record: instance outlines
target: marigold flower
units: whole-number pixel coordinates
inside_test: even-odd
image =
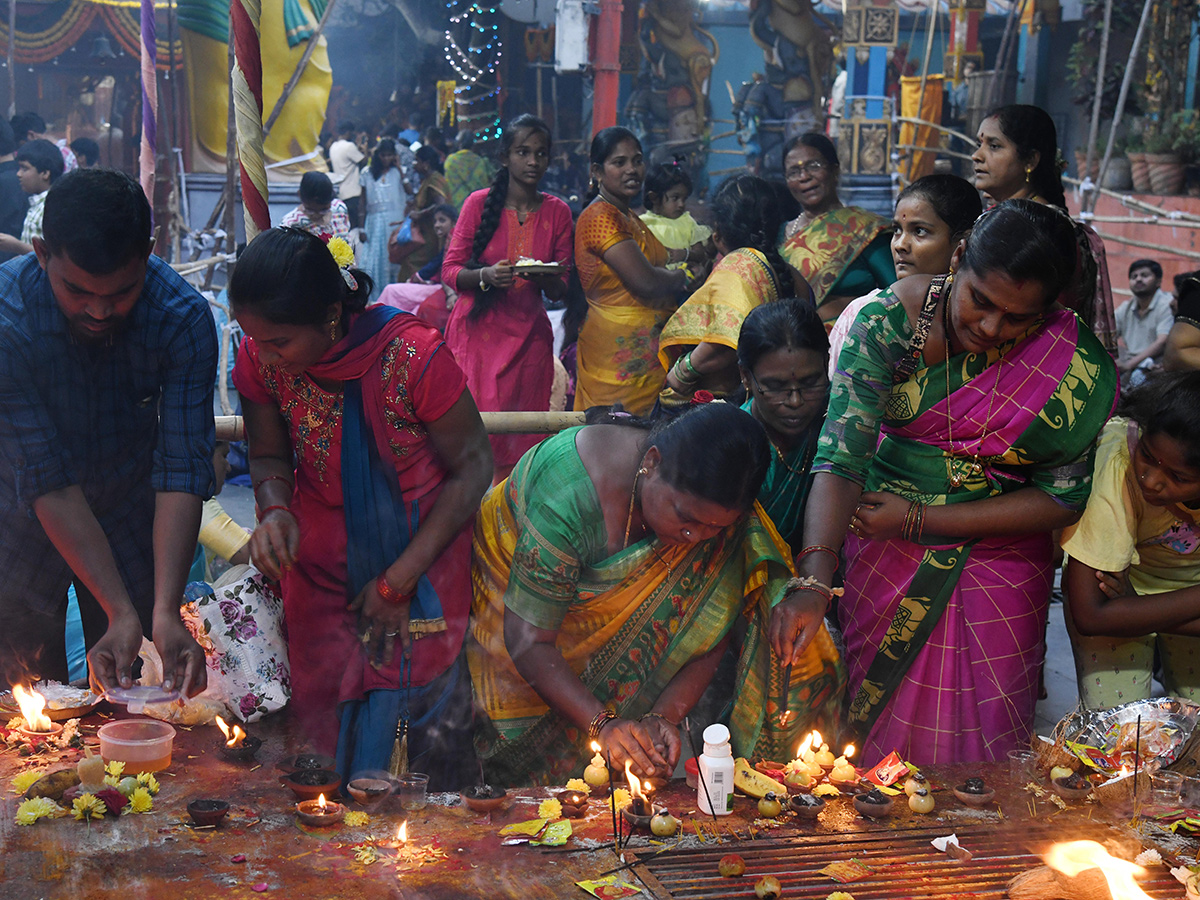
[[[84,821],[90,819],[102,819],[107,811],[105,804],[92,793],[83,793],[75,798],[72,805],[73,817],[78,821]]]
[[[350,265],[354,262],[354,253],[348,242],[344,239],[340,237],[332,237],[327,244],[328,248],[339,268],[344,268]]]
[[[56,818],[67,814],[53,799],[45,797],[38,797],[23,802],[19,805],[16,815],[16,824],[21,825],[32,825],[41,817]]]
[[[562,807],[561,802],[554,798],[550,798],[542,801],[539,805],[537,813],[539,818],[554,820],[561,818],[562,814]]]
[[[370,818],[368,814],[364,812],[355,810],[347,811],[344,817],[344,824],[350,827],[360,827],[369,824]]]
[[[151,811],[153,807],[153,799],[148,789],[144,787],[138,787],[131,794],[129,798],[129,809],[131,813],[139,814],[143,814]]]
[[[39,770],[28,770],[15,775],[11,782],[11,787],[14,793],[19,794],[23,794],[38,780],[45,774]]]
[[[125,763],[122,761],[110,761],[105,768],[106,773],[111,776],[120,776],[123,774],[125,767]]]
[[[153,773],[142,772],[136,776],[138,784],[145,787],[152,796],[156,796],[159,793],[160,785]]]
[[[577,791],[589,794],[591,793],[591,788],[582,778],[572,778],[567,781],[565,787],[569,790]]]

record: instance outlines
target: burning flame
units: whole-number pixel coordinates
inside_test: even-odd
[[[844,748],[842,756],[848,760],[853,756],[856,751],[855,745],[849,744]]]
[[[16,683],[11,690],[18,704],[28,730],[35,732],[49,732],[53,730],[53,723],[43,712],[46,702],[44,697],[35,691],[27,689]]]
[[[322,792],[318,798],[318,805],[320,813],[322,814],[326,813],[327,803]]]
[[[407,838],[407,822],[405,821],[400,824],[397,834],[397,841],[402,845],[406,844]]]
[[[812,745],[812,734],[808,734],[798,746],[796,754],[796,759],[800,759],[806,751],[810,750]]]
[[[236,723],[233,727],[232,732],[224,720],[218,714],[215,718],[216,723],[222,732],[226,739],[226,746],[232,748],[236,748],[240,746],[247,736],[245,731]]]
[[[590,745],[592,750],[596,753],[600,753],[601,749],[601,745],[596,741],[593,740]]]
[[[632,798],[639,798],[644,802],[648,801],[647,793],[643,789],[642,781],[631,771],[631,762],[627,760],[625,766],[626,779],[630,787],[630,793]]]
[[[1099,868],[1107,883],[1113,900],[1151,900],[1150,895],[1143,891],[1134,880],[1136,876],[1145,876],[1148,872],[1137,864],[1111,856],[1098,842],[1084,840],[1055,844],[1048,850],[1045,860],[1048,866],[1071,877],[1076,876],[1088,869]]]
[[[821,734],[818,730],[814,729],[811,734],[812,742],[811,746],[819,748],[823,742]]]

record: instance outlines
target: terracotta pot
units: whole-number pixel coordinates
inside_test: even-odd
[[[1131,177],[1134,193],[1149,193],[1151,189],[1146,158],[1146,154],[1139,152],[1127,152],[1127,156],[1131,169]]]
[[[1077,177],[1082,180],[1086,162],[1086,152],[1075,151],[1076,169]],[[1098,155],[1093,160],[1088,175],[1094,182],[1099,176],[1099,169],[1102,156]]]
[[[1184,181],[1184,168],[1177,154],[1152,154],[1146,153],[1146,159],[1152,192],[1161,195],[1174,195],[1179,193],[1182,189]]]
[[[1129,160],[1124,157],[1114,156],[1110,159],[1108,168],[1104,176],[1102,187],[1115,191],[1128,191],[1132,186],[1131,166]]]

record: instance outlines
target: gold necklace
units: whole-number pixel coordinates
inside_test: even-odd
[[[954,458],[953,451],[952,418],[949,407],[950,395],[950,369],[951,351],[949,335],[950,329],[950,319],[949,312],[950,294],[947,292],[943,307],[943,316],[944,338],[946,359],[944,365],[946,392],[947,441],[950,452],[950,461]],[[979,461],[988,433],[993,401],[998,390],[1000,375],[1000,366],[1003,360],[1002,356],[996,360],[996,381],[990,396],[982,434],[977,445],[969,467],[970,474],[977,476],[983,473],[983,468]],[[959,488],[966,479],[957,471],[953,471],[949,478],[949,482],[952,488]],[[948,466],[954,464],[948,460]]]
[[[622,550],[627,549],[629,540],[636,497],[636,490],[639,478],[645,468],[638,467],[633,483],[625,528]]]

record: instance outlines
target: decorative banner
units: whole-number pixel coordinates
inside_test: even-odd
[[[454,127],[456,123],[456,108],[455,95],[457,82],[451,80],[438,80],[437,85],[437,127]]]
[[[263,149],[263,121],[262,68],[260,38],[261,0],[232,0],[230,8],[235,46],[235,59],[232,80],[237,142],[243,198],[244,219],[247,241],[251,240],[261,231],[271,228],[267,198],[268,191]]]
[[[157,47],[154,0],[142,0],[140,19],[141,51],[142,123],[139,162],[139,180],[153,213],[157,138],[157,110],[158,106],[156,61]]]

